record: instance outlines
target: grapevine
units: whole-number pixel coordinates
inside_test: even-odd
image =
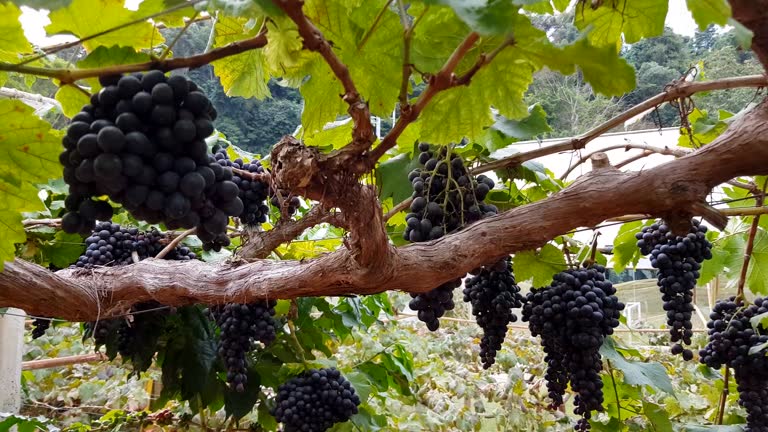
[[[685,360],[692,360],[693,352],[682,345],[691,345],[691,338],[693,334],[691,318],[694,311],[693,300],[693,289],[695,288],[702,262],[712,257],[711,250],[712,245],[706,238],[707,227],[692,219],[690,231],[684,236],[678,236],[672,233],[668,225],[661,222],[655,223],[636,234],[637,245],[643,255],[651,254],[651,265],[659,270],[657,283],[662,294],[663,307],[667,314],[667,323],[670,327],[671,341],[675,343],[672,347],[672,354],[681,354]]]
[[[238,392],[244,392],[247,381],[247,354],[251,351],[254,341],[258,341],[266,346],[274,342],[276,325],[274,318],[276,301],[256,302],[248,304],[228,304],[218,308],[213,308],[211,312],[221,330],[218,348],[218,353],[225,363],[227,370],[227,382]]]
[[[718,301],[713,308],[708,325],[709,342],[700,352],[700,362],[717,370],[724,365],[733,368],[739,394],[739,403],[747,410],[747,432],[768,432],[768,356],[768,331],[761,322],[754,325],[750,319],[768,312],[768,299],[756,298],[751,305],[732,297],[726,300]]]
[[[411,212],[406,215],[405,241],[422,242],[438,239],[486,216],[495,214],[499,211],[494,205],[486,205],[483,201],[494,185],[494,181],[483,174],[475,178],[468,172],[462,159],[457,153],[450,153],[449,147],[441,147],[435,153],[427,143],[421,143],[418,147],[420,151],[418,160],[424,167],[413,170],[409,175],[413,190],[413,200],[410,207]],[[455,306],[453,299],[453,290],[461,285],[461,277],[447,282],[426,293],[420,294],[411,294],[410,308],[416,311],[420,320],[426,323],[428,329],[433,332],[439,328],[439,318],[448,310],[452,310]]]
[[[231,181],[233,172],[214,162],[204,139],[213,133],[213,122],[217,115],[209,100],[194,83],[179,75],[166,77],[162,71],[153,70],[146,73],[100,77],[102,88],[73,118],[62,141],[65,148],[59,159],[64,166],[64,179],[69,186],[69,195],[65,203],[67,212],[62,216],[62,227],[66,232],[87,234],[97,221],[111,218],[112,210],[108,202],[91,198],[104,195],[126,208],[135,218],[152,223],[164,223],[169,229],[197,227],[197,235],[212,248],[218,249],[229,244],[226,229],[229,216],[238,216],[244,205],[238,196],[239,188]]]
[[[484,370],[490,368],[495,362],[496,353],[500,349],[506,335],[508,323],[517,321],[517,316],[512,313],[512,309],[522,307],[523,298],[517,285],[512,271],[510,258],[505,258],[490,268],[486,267],[481,269],[478,275],[466,278],[464,291],[464,302],[470,302],[472,306],[472,312],[484,333],[480,343],[480,355]]]
[[[354,388],[335,368],[327,369],[309,370],[291,379],[279,386],[276,399],[276,403],[272,413],[278,421],[284,424],[284,432],[321,432],[327,430],[336,423],[345,422],[358,412],[358,407],[361,401]]]
[[[257,180],[249,180],[234,174],[232,180],[239,187],[239,198],[243,204],[243,208],[241,213],[237,215],[242,222],[249,225],[253,225],[263,223],[267,221],[269,210],[265,201],[269,195],[269,187],[268,183]],[[230,160],[225,149],[220,147],[214,147],[214,157],[217,162],[224,167],[229,167],[257,174],[265,173],[265,171],[259,160],[255,159],[248,163],[244,163],[242,159]]]
[[[577,431],[590,430],[589,420],[593,411],[602,411],[603,396],[602,383],[599,373],[603,367],[599,350],[606,336],[612,334],[614,328],[618,326],[620,313],[624,306],[615,295],[616,291],[610,281],[606,280],[604,267],[597,265],[590,268],[564,271],[554,276],[552,284],[547,287],[535,289],[528,293],[523,310],[523,321],[528,321],[532,336],[540,336],[547,364],[546,380],[552,409],[561,405],[568,382],[576,393],[574,413],[581,416],[575,427]]]

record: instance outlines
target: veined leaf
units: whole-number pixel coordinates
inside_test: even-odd
[[[520,3],[520,1],[506,0],[489,1],[485,0],[423,0],[427,4],[437,4],[451,7],[460,18],[471,28],[481,34],[485,35],[504,34],[510,31]],[[529,0],[522,3],[541,3],[542,0]]]
[[[228,96],[263,99],[271,95],[268,87],[269,76],[266,72],[266,64],[264,51],[260,49],[255,49],[211,63],[214,68],[215,74],[220,78],[222,86]],[[255,36],[259,32],[258,28],[248,28],[249,21],[243,18],[222,17],[217,21],[215,29],[215,46],[222,46],[240,40]]]
[[[634,43],[643,38],[661,35],[663,31],[668,8],[668,0],[615,0],[602,2],[597,8],[593,8],[591,1],[578,2],[575,13],[575,24],[579,29],[588,31],[588,38],[594,45],[611,45],[617,50],[621,45],[623,33],[625,43]]]
[[[600,353],[605,360],[610,360],[614,369],[621,371],[627,384],[639,386],[648,386],[649,388],[663,391],[669,394],[674,394],[674,390],[670,379],[665,369],[661,364],[653,362],[648,362],[630,361],[624,358],[616,349],[615,343],[611,337],[606,337],[605,341],[600,349]]]
[[[547,286],[552,280],[552,276],[566,269],[566,265],[563,253],[552,244],[547,244],[542,247],[540,251],[527,251],[516,253],[513,259],[513,266],[515,270],[515,274],[519,281],[532,280],[532,285],[536,287]]]
[[[711,24],[716,24],[724,27],[731,15],[731,11],[730,6],[726,0],[686,0],[687,6],[697,24],[700,31],[704,31]]]
[[[19,18],[21,14],[20,9],[11,3],[0,3],[0,61],[13,62],[18,60],[18,53],[27,53],[32,51],[31,47],[24,34]]]
[[[83,106],[89,103],[89,97],[82,92],[71,85],[64,85],[59,88],[55,95],[55,99],[61,103],[63,113],[70,118],[77,114]]]

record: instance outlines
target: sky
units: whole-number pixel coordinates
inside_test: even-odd
[[[20,19],[26,35],[31,42],[39,46],[45,46],[70,41],[76,39],[72,36],[65,35],[49,36],[46,35],[44,28],[50,22],[47,17],[47,12],[43,12],[25,7],[21,7],[23,12]],[[670,0],[666,23],[670,27],[676,32],[688,36],[693,36],[696,30],[696,26],[690,13],[687,8],[684,0]],[[130,9],[136,9],[141,0],[126,0],[126,6]]]

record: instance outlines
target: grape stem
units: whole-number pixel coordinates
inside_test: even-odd
[[[606,359],[615,396],[616,400],[618,421],[620,424],[622,420],[621,415],[621,409],[622,409],[620,400],[614,375],[614,371],[610,360]]]
[[[287,324],[290,330],[290,338],[295,346],[300,357],[302,362],[306,368],[309,368],[310,366],[305,356],[305,352],[298,339],[296,335],[297,331],[293,320],[288,320]]]
[[[736,299],[740,300],[744,299],[744,289],[748,270],[754,245],[754,241],[759,227],[760,214],[756,214],[753,218],[746,247],[745,249],[744,258],[737,287],[737,294]],[[768,186],[768,179],[765,180],[762,190],[762,193],[755,197],[755,207],[762,208],[765,197],[766,189]]]
[[[727,398],[729,394],[729,388],[730,368],[727,363],[725,366],[724,378],[723,379],[724,386],[720,396],[719,405],[716,423],[718,425],[722,425],[726,406]]]
[[[195,234],[198,228],[194,227],[183,232],[175,238],[158,253],[154,258],[157,259],[161,259],[163,258],[180,244],[183,239],[190,235]]]

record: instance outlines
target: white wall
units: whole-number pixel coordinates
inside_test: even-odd
[[[0,412],[13,413],[18,413],[21,402],[21,363],[24,345],[24,330],[25,314],[22,310],[10,308],[5,315],[0,315]]]

